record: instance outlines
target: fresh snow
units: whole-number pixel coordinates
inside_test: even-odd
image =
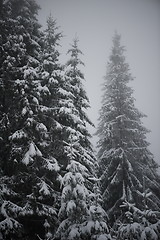
[[[43,180],[42,182],[38,184],[40,187],[39,193],[41,193],[45,195],[50,195],[50,193],[49,189],[47,185]]]
[[[58,84],[58,81],[52,77],[49,78],[49,83],[52,84],[52,83],[57,84]]]
[[[40,131],[38,130],[42,131],[47,132],[47,127],[42,123],[38,123],[36,127],[37,130]]]
[[[49,88],[47,86],[43,86],[39,85],[38,87],[37,85],[37,91],[42,92],[49,94],[50,94]]]
[[[63,97],[68,97],[72,94],[71,93],[61,88],[59,88],[58,91]]]
[[[82,174],[84,177],[88,171],[88,169],[82,164],[73,160],[72,160],[68,166],[67,165],[67,170],[71,171],[72,172],[78,172]]]
[[[25,106],[22,110],[21,114],[22,112],[22,116],[25,116],[28,110],[29,109]]]
[[[32,142],[31,141],[29,148],[29,149],[26,153],[23,159],[22,158],[22,162],[26,165],[30,164],[29,163],[34,161],[33,158],[33,157],[37,156],[41,157],[42,155],[42,154],[35,144]]]
[[[46,71],[45,70],[42,74],[42,79],[47,79],[49,77],[49,73]]]
[[[78,228],[74,227],[73,227],[69,233],[68,240],[70,240],[79,239],[80,235],[79,230],[78,232]]]
[[[133,172],[133,169],[131,164],[127,158],[128,171],[131,172]]]
[[[27,151],[23,159],[22,158],[22,162],[26,165],[30,164],[29,163],[34,161],[33,158],[29,155],[29,151],[28,153]]]
[[[148,227],[145,227],[141,235],[141,240],[148,240],[146,239],[153,240],[158,240],[158,235],[156,233],[151,227],[147,226]]]
[[[60,169],[60,165],[59,167],[57,160],[54,158],[50,158],[52,159],[45,159],[46,164],[45,165],[47,169],[51,171],[56,171],[57,173]]]
[[[59,113],[64,113],[62,114],[68,115],[66,114],[70,115],[72,111],[71,108],[63,107],[61,107],[59,111]]]
[[[6,219],[0,222],[0,230],[8,232],[12,229],[13,229],[13,231],[17,232],[22,226],[23,225],[19,224],[20,223],[15,220],[15,219],[7,217]]]
[[[38,105],[39,103],[38,99],[35,97],[34,96],[32,100],[34,104]]]
[[[38,77],[36,70],[34,68],[30,68],[25,70],[24,71],[24,79],[27,79],[28,78],[32,80],[36,80],[34,79]]]
[[[74,201],[75,200],[70,200],[67,204],[66,210],[68,214],[74,210],[76,209],[76,205]]]
[[[81,199],[85,198],[86,197],[86,193],[84,191],[84,186],[83,186],[79,184],[78,183],[74,189],[73,189],[72,193],[75,198],[77,198],[77,197]]]
[[[18,139],[26,138],[27,136],[27,134],[22,130],[17,130],[16,132],[9,137],[9,139],[13,140]]]
[[[102,234],[98,236],[96,240],[111,240],[111,236],[110,238],[107,234]]]

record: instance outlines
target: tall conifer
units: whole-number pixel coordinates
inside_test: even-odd
[[[65,168],[66,173],[62,179],[62,188],[61,207],[59,213],[59,218],[60,224],[56,235],[56,239],[95,239],[110,239],[107,226],[103,220],[104,211],[97,202],[95,203],[97,197],[93,189],[95,177],[95,171],[96,161],[90,141],[90,135],[87,129],[87,124],[92,124],[88,118],[85,111],[89,106],[89,101],[83,86],[84,76],[80,70],[80,66],[85,64],[79,59],[79,54],[82,54],[78,47],[78,39],[76,38],[68,51],[71,55],[70,59],[67,61],[66,68],[65,77],[68,84],[66,89],[70,97],[66,102],[66,106],[61,107],[61,112],[69,112],[69,118],[63,118],[64,127],[62,132],[67,136],[64,140],[66,165]]]
[[[125,49],[120,43],[120,34],[115,33],[113,40],[113,46],[107,67],[107,71],[103,88],[104,93],[102,100],[102,105],[100,112],[99,123],[97,133],[99,137],[98,146],[99,147],[98,156],[100,167],[101,186],[102,190],[105,209],[113,216],[119,215],[120,212],[119,207],[120,202],[126,199],[127,201],[134,202],[141,208],[145,208],[146,206],[153,209],[160,209],[159,188],[159,180],[155,170],[157,165],[153,159],[153,156],[148,148],[149,145],[146,139],[146,135],[148,131],[143,125],[142,120],[141,119],[146,116],[140,112],[135,106],[134,102],[133,91],[129,84],[133,79],[129,71],[129,65],[126,63],[124,53]],[[143,192],[147,191],[153,192],[144,204]]]
[[[93,124],[88,117],[86,113],[86,111],[90,106],[89,100],[86,93],[83,83],[85,80],[84,75],[81,70],[81,66],[85,65],[84,64],[81,60],[79,56],[83,54],[82,53],[78,46],[78,38],[75,38],[71,47],[68,51],[68,54],[70,54],[70,59],[67,61],[66,66],[66,74],[65,74],[69,85],[69,89],[72,95],[73,105],[74,103],[75,112],[78,117],[78,121],[76,123],[76,116],[73,118],[74,122],[73,123],[72,128],[77,132],[79,141],[80,149],[79,149],[81,157],[79,161],[86,166],[91,169],[93,164],[95,163],[95,160],[90,139],[90,135],[87,128],[87,125],[92,125],[93,127]]]
[[[1,110],[1,128],[3,129],[1,139],[2,146],[1,153],[2,175],[1,179],[2,185],[1,219],[0,228],[4,239],[10,238],[15,239],[26,239],[30,238],[35,239],[39,236],[47,239],[52,236],[55,228],[56,211],[55,204],[57,201],[57,194],[55,190],[57,172],[59,169],[57,162],[52,155],[47,154],[47,148],[50,137],[49,130],[44,117],[45,109],[48,108],[44,104],[47,90],[41,78],[41,57],[43,42],[42,34],[40,30],[40,26],[36,18],[38,7],[34,0],[12,0],[3,2],[3,7],[7,9],[5,21],[0,21],[4,25],[2,44],[3,56],[1,68],[1,89],[2,93]],[[44,89],[44,95],[41,94]],[[49,226],[52,225],[52,230]]]

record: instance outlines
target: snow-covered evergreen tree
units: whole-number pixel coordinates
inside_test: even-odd
[[[44,33],[43,40],[43,46],[41,54],[40,53],[41,59],[41,63],[39,69],[39,76],[41,80],[37,89],[39,96],[39,113],[42,118],[43,123],[45,124],[45,128],[47,132],[46,141],[41,144],[41,146],[43,149],[45,156],[49,158],[52,157],[60,162],[59,157],[60,153],[62,154],[63,150],[62,149],[62,141],[60,135],[62,136],[62,127],[59,121],[59,115],[58,113],[61,106],[60,104],[62,96],[60,94],[61,91],[63,94],[63,98],[67,98],[69,96],[65,92],[64,87],[65,89],[65,84],[63,75],[63,67],[59,61],[59,52],[57,48],[59,44],[60,39],[63,35],[61,33],[57,33],[57,23],[50,14],[47,20],[47,27]]]
[[[93,192],[91,195],[91,200],[89,204],[89,215],[87,219],[83,225],[83,234],[87,239],[96,240],[111,240],[112,238],[109,229],[107,225],[108,219],[108,217],[105,211],[102,207],[102,199],[100,190],[98,185],[99,179],[94,178],[95,183],[93,188]]]
[[[75,39],[74,40],[72,47],[67,53],[71,53],[71,58],[66,65],[67,67],[65,77],[67,83],[66,87],[69,97],[65,101],[65,105],[61,107],[60,111],[63,121],[63,131],[65,138],[63,138],[66,167],[63,169],[67,171],[62,180],[62,184],[63,190],[62,189],[61,207],[59,213],[59,217],[60,225],[56,235],[56,239],[103,239],[109,239],[108,229],[106,224],[103,220],[103,216],[104,212],[98,203],[95,203],[97,196],[93,190],[95,175],[95,168],[96,162],[89,138],[90,136],[87,129],[87,124],[92,124],[84,111],[89,107],[89,102],[82,83],[84,77],[79,68],[79,64],[83,64],[79,58],[80,51],[77,44],[79,40]],[[70,114],[66,119],[65,112]]]
[[[71,47],[68,51],[68,52],[71,56],[69,60],[67,61],[66,66],[66,73],[65,75],[67,79],[69,87],[68,91],[70,91],[72,95],[72,100],[74,107],[74,113],[73,120],[70,126],[77,132],[77,136],[79,141],[79,152],[81,156],[79,160],[81,163],[91,170],[93,165],[95,164],[95,158],[93,154],[92,146],[90,140],[90,135],[87,128],[87,124],[94,126],[93,125],[93,124],[89,119],[86,113],[86,110],[90,107],[89,100],[83,85],[83,81],[85,80],[84,75],[81,70],[80,66],[84,65],[84,63],[80,60],[79,55],[83,53],[81,51],[78,47],[78,43],[79,39],[75,38]]]
[[[68,172],[65,174],[62,180],[63,187],[61,199],[61,207],[59,212],[59,216],[60,224],[58,230],[56,234],[56,239],[62,239],[60,240],[67,239],[82,239],[82,224],[86,219],[88,212],[87,200],[89,193],[87,189],[84,184],[85,182],[84,176],[85,178],[87,177],[89,173],[87,168],[80,163],[76,161],[75,160],[77,151],[74,148],[74,144],[75,146],[76,142],[74,143],[72,137],[71,142],[68,146],[68,154],[69,163],[67,167]]]
[[[47,106],[44,105],[44,99],[48,93],[47,89],[43,84],[40,71],[42,46],[43,41],[42,34],[39,29],[40,27],[36,18],[38,7],[34,0],[11,0],[3,2],[3,8],[6,9],[5,21],[1,21],[3,28],[2,48],[3,57],[0,71],[1,75],[1,130],[1,143],[3,147],[1,150],[1,163],[2,167],[1,186],[2,194],[0,228],[4,239],[12,238],[13,239],[25,239],[36,238],[36,235],[47,239],[53,235],[56,221],[56,212],[57,194],[56,190],[57,172],[59,168],[57,161],[53,155],[47,153],[49,138],[50,140],[49,129],[44,116]],[[41,93],[44,89],[44,95]]]
[[[131,204],[126,201],[120,206],[122,209],[123,213],[122,222],[118,228],[117,235],[117,239],[123,240],[127,238],[128,239],[147,240],[151,239],[154,240],[158,240],[160,236],[160,212],[154,211],[147,209],[142,211],[133,205],[135,204]]]
[[[65,127],[70,125],[71,111],[72,106],[71,93],[67,89],[68,84],[65,79],[63,70],[64,68],[59,61],[59,53],[57,49],[58,44],[60,39],[63,35],[61,33],[57,33],[58,28],[55,19],[54,21],[51,15],[50,15],[47,21],[47,29],[45,30],[44,41],[44,49],[42,55],[42,65],[40,70],[41,74],[42,82],[41,95],[43,103],[46,107],[44,111],[43,115],[46,120],[47,127],[49,130],[49,134],[50,140],[49,149],[48,153],[55,157],[62,166],[64,165],[64,145],[63,141],[66,139],[66,135],[64,132]]]
[[[30,36],[35,30],[39,28],[36,24],[31,28],[32,23],[35,21],[35,17],[38,7],[34,1],[1,1],[1,8],[2,14],[0,15],[1,19],[0,26],[1,24],[1,52],[2,54],[0,72],[0,89],[1,93],[0,106],[0,126],[1,142],[0,140],[1,147],[0,160],[2,169],[1,186],[2,199],[1,206],[1,219],[0,228],[3,235],[3,239],[21,237],[22,231],[21,233],[22,225],[19,223],[18,214],[23,207],[18,206],[21,197],[18,192],[16,192],[16,178],[18,158],[23,149],[20,147],[22,140],[26,140],[26,135],[21,129],[21,123],[20,100],[21,96],[19,93],[19,89],[16,82],[23,78],[24,72],[23,68],[28,62],[27,55],[27,51],[33,51],[34,41]],[[14,141],[16,140],[20,142],[19,147],[16,147]],[[37,38],[39,37],[37,30]],[[34,33],[33,39],[36,35]],[[28,23],[29,18],[30,22]]]
[[[107,67],[107,71],[103,88],[104,94],[102,100],[102,105],[100,112],[99,123],[97,133],[99,137],[98,146],[99,147],[98,156],[100,167],[99,173],[101,177],[101,187],[103,195],[104,207],[112,216],[116,217],[116,214],[120,215],[119,204],[125,199],[128,201],[135,202],[140,208],[144,208],[143,200],[143,196],[144,178],[145,180],[145,187],[146,191],[150,191],[151,193],[147,200],[148,207],[155,210],[160,208],[160,193],[159,189],[160,185],[159,177],[156,173],[156,169],[157,165],[153,159],[153,157],[148,148],[148,144],[146,137],[147,130],[143,125],[141,118],[146,117],[135,107],[132,87],[128,85],[133,79],[129,71],[129,65],[126,63],[124,53],[124,48],[120,43],[120,34],[115,33],[113,40],[113,46]]]
[[[62,179],[62,187],[63,187],[61,199],[61,207],[59,213],[59,218],[60,224],[54,239],[62,240],[65,239],[75,240],[73,239],[86,240],[106,240],[111,239],[107,225],[105,221],[106,212],[102,208],[100,204],[99,189],[96,183],[93,192],[86,187],[86,180],[93,180],[95,179],[94,175],[92,176],[86,167],[77,161],[77,155],[79,156],[77,149],[78,142],[76,137],[74,139],[72,134],[69,142],[67,145],[67,155],[69,163],[66,169],[67,172]]]

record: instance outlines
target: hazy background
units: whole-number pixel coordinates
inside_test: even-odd
[[[160,0],[36,0],[41,7],[39,14],[39,22],[45,27],[47,17],[51,13],[54,19],[57,19],[58,26],[60,26],[59,31],[62,31],[64,36],[61,42],[62,47],[60,48],[61,56],[61,60],[64,64],[68,56],[65,55],[76,33],[79,38],[79,47],[84,54],[81,58],[85,64],[83,71],[85,75],[86,82],[84,82],[85,88],[90,101],[91,108],[88,112],[88,116],[97,127],[98,112],[101,105],[101,95],[102,97],[101,85],[106,72],[106,67],[109,56],[111,52],[112,42],[112,38],[116,29],[121,35],[121,42],[126,48],[126,61],[129,63],[132,75],[135,79],[131,84],[134,90],[134,96],[136,99],[135,106],[149,117],[143,119],[144,125],[152,132],[147,135],[148,140],[151,144],[150,149],[154,155],[156,161],[160,163],[160,87]],[[95,147],[97,138],[93,137],[92,141]],[[90,129],[91,134],[95,132],[95,129]]]

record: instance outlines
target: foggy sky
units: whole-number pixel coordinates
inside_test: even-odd
[[[84,83],[87,94],[90,100],[91,109],[88,111],[88,115],[94,124],[97,125],[98,112],[101,106],[101,95],[102,97],[101,85],[106,72],[106,66],[111,52],[112,40],[115,30],[121,35],[121,41],[126,49],[126,61],[130,67],[132,76],[136,78],[131,84],[134,90],[134,96],[136,100],[135,104],[138,109],[147,115],[147,118],[143,119],[144,125],[152,132],[147,135],[147,140],[151,143],[150,150],[154,155],[156,161],[160,163],[160,93],[160,16],[160,1],[156,0],[36,0],[41,7],[39,14],[39,21],[45,27],[47,17],[51,13],[54,19],[57,19],[58,26],[60,26],[59,31],[62,31],[64,36],[61,42],[62,47],[60,49],[63,64],[69,56],[65,55],[76,33],[79,38],[79,47],[84,54],[81,58],[85,64],[83,71],[86,81]],[[90,129],[91,134],[95,132],[95,129]],[[92,141],[95,145],[96,140],[95,136]]]

